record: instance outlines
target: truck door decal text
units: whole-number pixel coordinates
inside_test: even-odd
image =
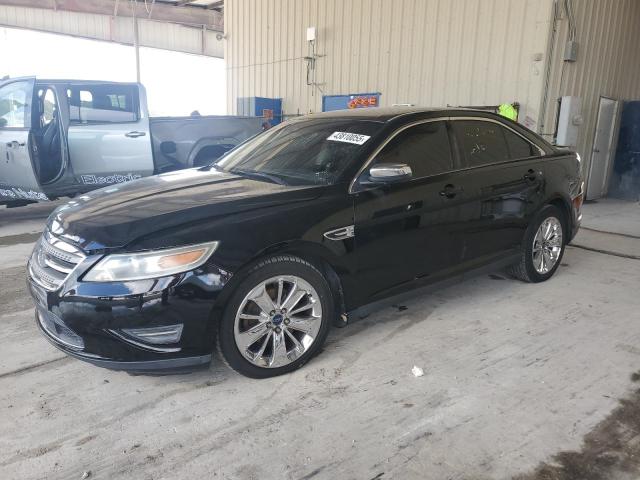
[[[0,198],[6,198],[26,200],[33,200],[35,201],[40,200],[45,201],[49,200],[47,196],[44,193],[31,190],[25,190],[19,187],[8,187],[6,188],[0,188]]]
[[[81,175],[81,179],[84,184],[93,185],[108,184],[123,183],[134,180],[142,178],[142,175],[129,173],[127,174],[114,174],[105,176],[89,175]]]

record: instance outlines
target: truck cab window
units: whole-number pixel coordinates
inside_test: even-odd
[[[13,82],[0,89],[0,128],[25,128],[29,126],[30,103],[27,97],[27,93],[30,92],[30,85],[26,82]]]
[[[69,92],[70,114],[71,122],[78,124],[128,123],[138,121],[138,107],[136,86],[130,85],[103,85],[92,85],[72,86]]]

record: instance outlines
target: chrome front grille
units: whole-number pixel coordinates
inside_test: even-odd
[[[68,276],[74,269],[85,257],[84,253],[76,247],[52,235],[49,231],[45,231],[43,235],[36,244],[29,263],[29,273],[33,281],[45,289],[51,291],[58,289]]]

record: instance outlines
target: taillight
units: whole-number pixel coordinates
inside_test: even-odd
[[[579,193],[572,201],[574,209],[577,211],[575,212],[580,212],[584,199],[584,182],[582,182]]]

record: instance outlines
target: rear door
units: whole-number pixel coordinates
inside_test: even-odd
[[[455,187],[464,193],[451,200],[460,204],[460,223],[455,234],[463,245],[462,262],[469,268],[498,259],[507,252],[519,247],[531,215],[538,210],[543,199],[542,190],[544,178],[540,165],[541,150],[514,130],[495,120],[478,118],[452,119],[452,126],[463,168],[457,175]]]
[[[76,82],[69,85],[68,92],[70,125],[68,131],[68,138],[70,162],[78,182],[92,188],[129,181],[153,174],[154,170],[148,113],[144,88],[140,84]]]
[[[46,196],[42,191],[32,159],[31,148],[31,125],[35,79],[27,78],[6,82],[0,86],[0,201],[25,200],[47,200]]]

